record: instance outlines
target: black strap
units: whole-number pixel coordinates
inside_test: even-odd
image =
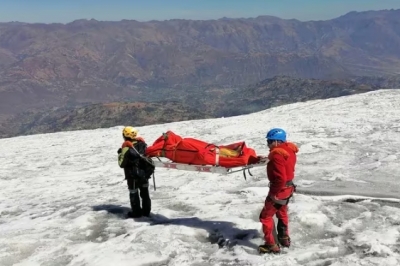
[[[292,182],[294,181],[288,181],[287,183],[286,181],[286,186],[294,186],[296,185]]]
[[[290,181],[286,182],[286,184],[287,187],[293,186],[294,187],[293,191],[289,197],[285,199],[281,200],[271,198],[272,201],[277,204],[282,205],[287,205],[289,202],[290,198],[292,198],[295,191],[296,193],[296,188],[297,186],[292,182],[294,181]]]

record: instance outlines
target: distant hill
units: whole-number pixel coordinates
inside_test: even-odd
[[[241,88],[278,75],[284,75],[301,78],[335,79],[352,78],[359,76],[376,76],[400,74],[400,9],[365,12],[351,12],[343,16],[327,21],[308,21],[288,20],[267,16],[245,19],[226,19],[201,21],[191,20],[177,20],[141,22],[125,20],[117,22],[89,20],[79,20],[66,24],[0,23],[0,115],[9,115],[34,108],[38,110],[56,107],[71,107],[99,103],[119,101],[148,101],[161,100],[164,95],[178,95],[184,89],[202,88],[208,86]]]
[[[367,80],[371,83],[365,83],[355,80],[326,80],[308,79],[294,78],[286,76],[279,76],[264,80],[254,85],[247,87],[246,89],[238,90],[229,95],[226,101],[225,108],[219,110],[218,114],[223,116],[236,115],[250,113],[285,104],[307,101],[311,100],[332,98],[361,93],[390,87],[379,84],[370,84],[375,83],[373,79]],[[396,87],[392,88],[400,88],[400,76]]]
[[[63,131],[101,128],[119,125],[132,125],[139,126],[151,124],[158,124],[186,120],[191,120],[203,118],[211,118],[212,116],[202,111],[177,102],[166,102],[152,103],[136,102],[134,103],[118,103],[96,104],[83,107],[69,108],[57,108],[40,112],[24,112],[12,118],[4,123],[0,128],[0,137],[9,137],[18,135],[22,135]]]
[[[105,104],[96,104],[83,107],[55,108],[40,112],[25,112],[10,119],[0,126],[0,137],[8,137],[18,135],[61,131],[66,130],[90,129],[129,124],[133,124],[137,126],[195,119],[237,115],[260,111],[274,106],[303,101],[336,97],[366,92],[386,88],[400,88],[400,75],[389,78],[359,78],[352,80],[324,80],[295,78],[287,76],[276,76],[243,88],[217,88],[211,87],[200,89],[183,90],[179,95],[178,102],[169,101],[167,96],[164,100],[157,102],[136,102],[132,103],[122,102],[117,102]]]

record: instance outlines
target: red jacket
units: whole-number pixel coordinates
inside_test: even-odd
[[[285,199],[289,197],[293,191],[293,187],[287,187],[286,183],[294,179],[295,166],[297,161],[297,156],[296,154],[299,150],[297,146],[293,143],[289,142],[285,142],[271,149],[268,157],[269,161],[267,165],[267,176],[270,182],[270,188],[268,196],[271,197],[275,197],[278,199]]]

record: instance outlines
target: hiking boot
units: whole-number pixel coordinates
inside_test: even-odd
[[[262,245],[261,244],[258,248],[258,250],[260,254],[264,254],[271,253],[276,254],[280,253],[280,248],[279,246],[275,244],[272,245],[266,244]]]
[[[289,248],[291,243],[290,238],[289,236],[282,236],[284,237],[279,237],[278,240],[281,246],[284,247]]]

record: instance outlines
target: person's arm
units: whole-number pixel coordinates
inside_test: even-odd
[[[287,178],[286,171],[286,161],[283,155],[282,155],[278,153],[274,153],[270,158],[274,166],[273,169],[272,173],[272,177],[270,181],[270,188],[268,196],[272,198],[274,198],[277,193],[283,189],[286,185]]]
[[[129,147],[125,147],[123,148],[119,148],[118,151],[118,163],[121,168],[125,168],[125,167],[127,163],[127,158],[126,153],[129,152]]]

